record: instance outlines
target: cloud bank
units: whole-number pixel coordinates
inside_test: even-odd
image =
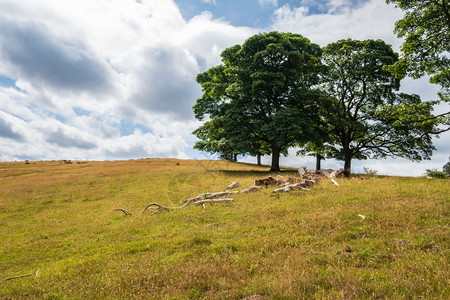
[[[78,1],[74,2],[46,0],[32,3],[5,1],[0,1],[0,75],[15,82],[15,86],[0,86],[0,134],[1,160],[42,159],[118,159],[148,157],[174,157],[187,158],[194,139],[190,134],[199,124],[193,117],[191,108],[201,93],[195,79],[198,73],[220,62],[219,53],[232,44],[241,43],[252,34],[257,33],[255,29],[235,27],[221,20],[214,20],[213,16],[206,12],[188,21],[184,20],[176,4],[172,1],[149,0],[145,1]],[[123,124],[128,124],[128,131]]]

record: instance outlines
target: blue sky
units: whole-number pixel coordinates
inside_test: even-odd
[[[198,73],[220,63],[220,54],[225,48],[242,43],[253,34],[275,30],[299,33],[322,46],[343,38],[366,39],[383,39],[398,50],[401,42],[393,33],[394,22],[403,16],[401,11],[381,0],[240,0],[174,0],[77,0],[48,0],[32,1],[0,0],[0,161],[75,159],[99,160],[128,159],[151,157],[209,158],[208,154],[195,151],[191,148],[197,139],[190,133],[201,124],[193,117],[192,106],[202,93],[195,79]],[[440,168],[447,162],[450,151],[450,135],[446,134],[435,142],[438,149],[431,160],[418,165],[402,159],[353,162],[354,171],[360,171],[365,165],[385,174],[420,175],[428,168]],[[424,80],[406,80],[403,85],[405,92],[420,94],[425,99],[436,99],[437,88]],[[291,156],[281,158],[283,165],[314,167],[314,159],[295,156],[295,149],[290,149]],[[326,161],[324,167],[337,168],[342,166],[342,162]],[[254,158],[246,157],[240,159],[253,162]],[[443,106],[436,112],[449,109]]]
[[[4,76],[0,75],[0,86],[7,87],[15,87],[15,80],[6,76]]]
[[[355,7],[362,4],[366,0],[338,1],[316,0],[243,0],[193,0],[176,0],[182,14],[188,20],[205,11],[211,12],[216,18],[225,20],[236,26],[244,26],[264,28],[270,26],[273,21],[273,14],[275,9],[285,6],[294,7],[307,7],[309,15],[316,14],[329,13],[332,5],[340,5],[350,7]]]
[[[194,1],[184,0],[175,1],[178,5],[183,16],[188,20],[205,11],[210,11],[216,18],[225,20],[236,26],[263,27],[270,25],[273,10],[277,2],[281,4],[297,1],[268,1],[261,3],[257,0],[231,1],[223,1],[219,0],[213,1],[204,1],[198,0]]]

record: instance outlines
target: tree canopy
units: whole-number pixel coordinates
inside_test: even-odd
[[[202,120],[206,117],[210,120],[194,132],[201,140],[195,146],[199,148],[204,146],[208,147],[221,140],[236,148],[241,153],[250,153],[261,147],[270,149],[272,156],[271,171],[279,171],[279,155],[299,141],[307,141],[314,133],[315,125],[320,123],[317,106],[315,86],[319,83],[319,74],[323,68],[320,60],[321,48],[301,35],[286,33],[270,32],[250,37],[243,45],[238,45],[225,49],[221,55],[223,64],[213,67],[197,76],[197,82],[201,85],[203,94],[193,108],[197,119]]]
[[[400,88],[399,80],[383,68],[386,65],[392,65],[397,61],[398,56],[389,45],[380,40],[373,40],[359,41],[348,39],[331,43],[324,48],[323,59],[328,68],[328,72],[323,76],[323,88],[330,98],[330,105],[326,111],[325,119],[328,124],[328,130],[332,139],[330,145],[334,157],[344,161],[344,168],[351,170],[351,159],[380,158],[390,156],[394,157],[398,156],[416,160],[426,159],[431,156],[433,147],[430,133],[436,124],[430,119],[433,103],[427,102],[421,102],[419,96],[402,94],[395,92]],[[411,115],[417,116],[426,121],[418,122],[406,122]]]

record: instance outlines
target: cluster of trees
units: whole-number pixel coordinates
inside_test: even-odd
[[[391,46],[380,40],[341,40],[322,48],[301,35],[289,33],[270,32],[253,36],[242,45],[237,45],[224,50],[221,55],[223,63],[198,75],[197,80],[202,88],[203,94],[193,108],[196,118],[206,122],[193,132],[199,139],[194,148],[201,150],[218,153],[224,158],[235,158],[237,154],[272,155],[271,171],[279,171],[279,156],[295,145],[301,148],[303,153],[313,153],[318,158],[318,168],[323,157],[334,157],[344,161],[344,167],[350,171],[352,159],[360,159],[399,156],[414,160],[429,159],[433,150],[432,135],[443,131],[438,126],[445,122],[446,115],[436,116],[432,114],[433,105],[438,102],[422,102],[419,96],[399,93],[400,79],[406,75],[405,65],[411,66],[406,51],[401,58],[392,50]],[[445,55],[437,57],[447,69],[436,75],[441,79],[433,81],[442,85],[441,98],[445,100],[448,95],[448,82],[444,81],[448,68]]]

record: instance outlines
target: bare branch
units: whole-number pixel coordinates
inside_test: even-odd
[[[226,196],[239,193],[239,191],[233,191],[225,190],[227,191],[212,193],[207,193],[201,194],[196,197],[190,198],[183,201],[184,204],[180,207],[184,207],[190,204],[190,203],[204,199],[212,199],[218,197]]]
[[[231,202],[234,200],[231,198],[222,198],[220,199],[210,199],[202,200],[194,202],[194,205],[203,205],[209,203],[209,204],[220,203],[227,202]]]
[[[234,182],[227,187],[227,189],[232,189],[236,188],[240,186],[240,183],[236,181],[237,182]]]
[[[142,212],[141,214],[142,214],[148,209],[152,209],[155,211],[151,214],[154,214],[158,212],[171,210],[172,209],[179,208],[177,207],[165,207],[159,204],[155,203],[149,203]]]
[[[132,215],[130,212],[125,209],[119,208],[117,208],[112,211],[121,211],[126,215]]]
[[[34,276],[31,274],[24,274],[26,275],[22,275],[11,277],[6,278],[4,281],[13,280],[11,279],[16,279],[21,278]]]

